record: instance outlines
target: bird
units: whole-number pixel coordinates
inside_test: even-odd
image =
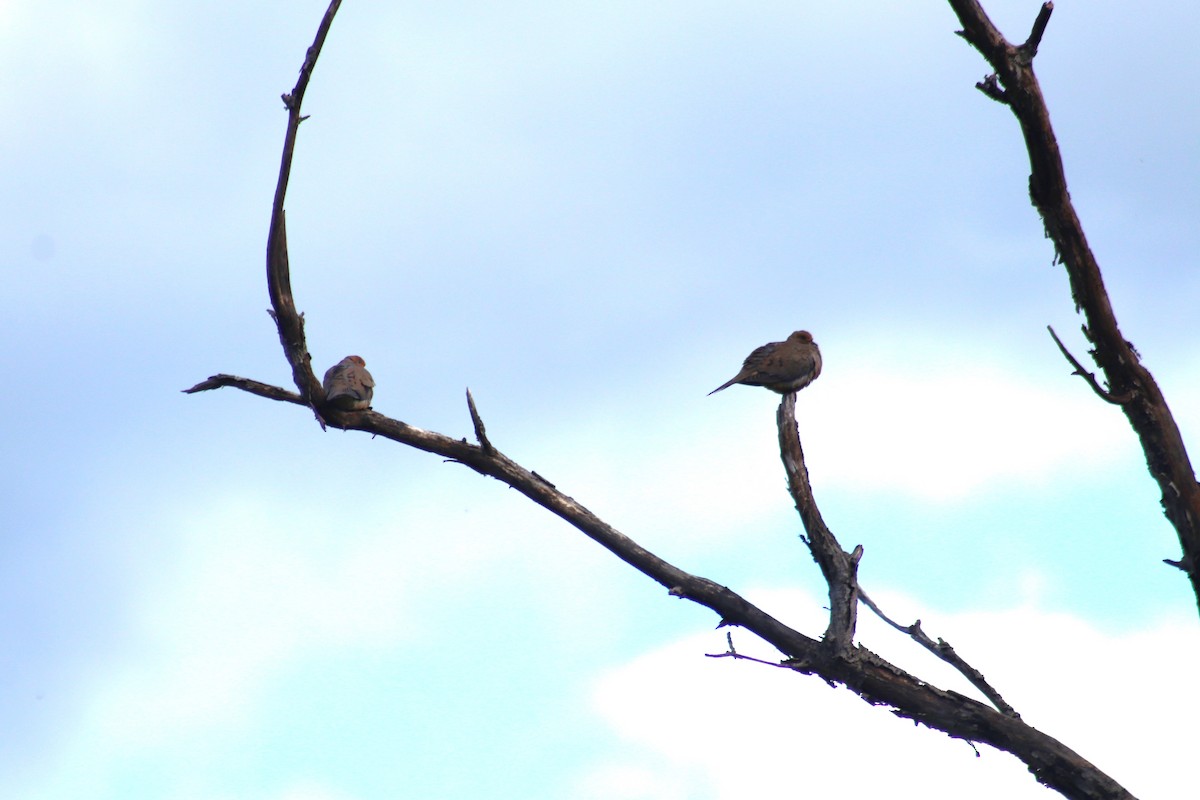
[[[736,383],[764,387],[781,394],[796,392],[808,385],[820,375],[822,364],[820,351],[811,334],[804,330],[793,332],[784,342],[772,342],[757,348],[746,358],[740,371],[731,379],[712,391],[710,395],[725,389]]]
[[[323,381],[327,404],[344,411],[364,410],[370,408],[375,381],[365,367],[365,361],[359,356],[351,354],[326,371]]]

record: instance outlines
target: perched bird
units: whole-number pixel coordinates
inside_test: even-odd
[[[710,395],[737,383],[753,386],[761,386],[782,394],[795,392],[805,387],[819,376],[822,366],[820,351],[809,331],[796,331],[789,336],[786,341],[769,343],[754,350],[745,360],[742,368],[737,375],[713,391]]]
[[[326,372],[323,379],[323,385],[326,395],[326,403],[344,411],[364,410],[370,407],[375,383],[370,373],[365,369],[365,360],[355,354],[345,358]]]

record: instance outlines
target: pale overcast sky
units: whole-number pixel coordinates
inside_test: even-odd
[[[821,577],[804,549],[775,446],[775,395],[743,386],[706,398],[754,347],[805,327],[823,348],[825,373],[799,396],[798,414],[818,503],[844,546],[864,545],[861,580],[894,614],[954,643],[1035,726],[1064,741],[1143,797],[1192,798],[1189,741],[1170,732],[1200,712],[1192,685],[1200,648],[1194,600],[1183,577],[1160,562],[1179,554],[1132,431],[1070,371],[1044,330],[1051,323],[1081,358],[1087,354],[1064,276],[1027,198],[1027,159],[1012,115],[974,89],[986,65],[959,37],[947,3],[347,2],[338,16],[309,91],[287,206],[293,284],[318,370],[357,352],[375,375],[377,411],[454,437],[472,434],[463,389],[471,387],[494,444],[666,559],[742,592],[811,636],[823,630]],[[516,493],[451,463],[356,433],[321,432],[307,411],[229,390],[187,397],[180,390],[221,371],[287,386],[289,375],[267,308],[263,253],[290,89],[326,2],[9,2],[0,3],[0,155],[6,191],[0,345],[12,386],[0,396],[7,458],[0,462],[0,797],[21,800],[284,800],[825,797],[1050,798],[1012,757],[917,728],[815,679],[703,655],[725,648],[710,611],[679,601]],[[1125,332],[1158,379],[1193,450],[1200,427],[1200,230],[1199,7],[1180,3],[1166,15],[1119,1],[1058,2],[1036,63],[1064,153],[1071,188]],[[898,636],[865,619],[860,641],[949,689],[972,691]],[[1012,39],[1024,39],[1039,3],[994,0],[985,5]],[[773,656],[738,631],[738,648]]]

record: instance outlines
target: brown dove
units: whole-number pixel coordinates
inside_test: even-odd
[[[783,342],[772,342],[755,349],[745,360],[742,368],[737,375],[713,391],[710,395],[737,383],[753,386],[761,386],[782,394],[795,392],[807,386],[820,375],[822,364],[819,348],[808,331],[795,331]]]
[[[344,411],[364,410],[370,408],[375,383],[371,375],[365,368],[365,361],[360,356],[350,355],[329,369],[324,375],[323,384],[326,395],[326,403]]]

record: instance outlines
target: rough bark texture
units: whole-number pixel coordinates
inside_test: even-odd
[[[1181,559],[1167,561],[1187,574],[1200,607],[1200,490],[1181,435],[1159,386],[1119,327],[1097,263],[1070,198],[1060,152],[1041,90],[1032,64],[1053,9],[1053,2],[1044,3],[1026,42],[1015,46],[1005,39],[975,0],[948,0],[964,28],[959,33],[985,57],[994,72],[977,85],[985,94],[1009,107],[1019,123],[1030,159],[1029,198],[1043,219],[1047,236],[1053,241],[1057,257],[1066,269],[1076,309],[1084,314],[1083,333],[1092,344],[1091,355],[1107,382],[1106,390],[1068,354],[1073,365],[1103,399],[1121,407],[1141,443],[1150,473],[1159,485],[1164,513],[1177,532],[1182,550]]]

